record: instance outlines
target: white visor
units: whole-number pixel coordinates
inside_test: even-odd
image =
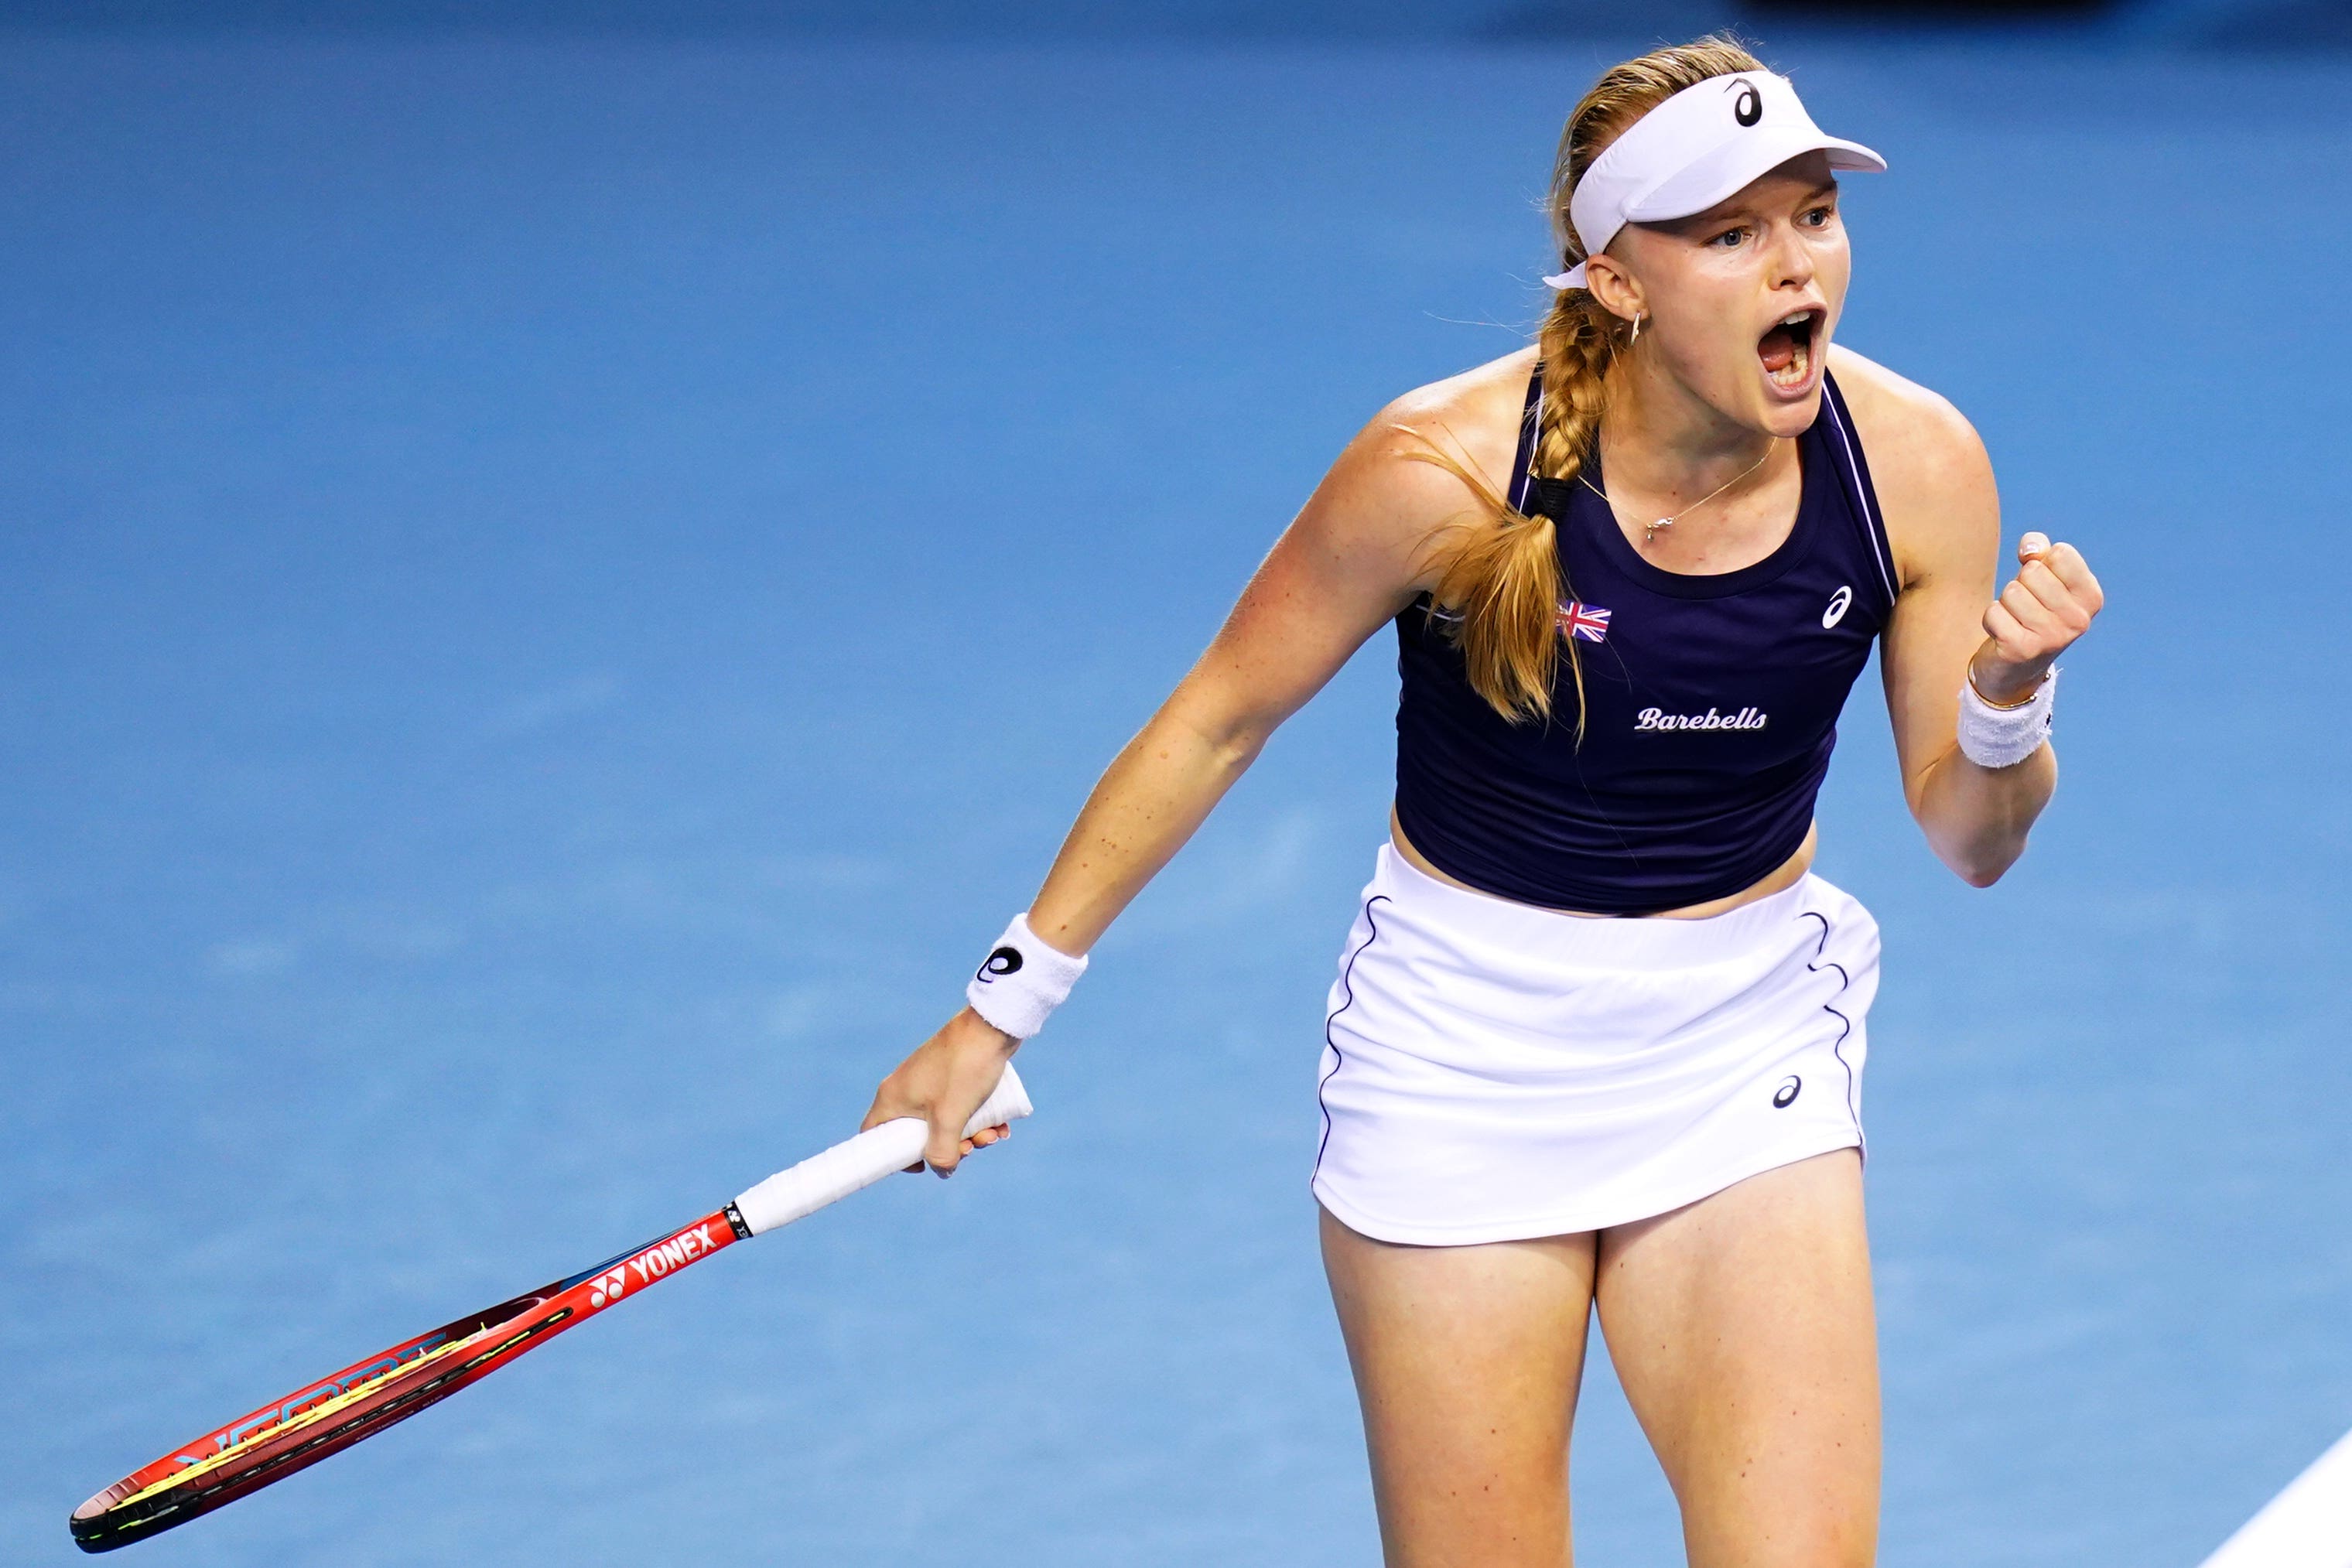
[[[1628,128],[1597,157],[1577,183],[1570,208],[1572,225],[1588,256],[1601,254],[1627,223],[1673,220],[1705,212],[1784,162],[1811,152],[1826,152],[1832,169],[1885,172],[1885,161],[1866,146],[1824,134],[1811,119],[1788,78],[1768,71],[1752,71],[1707,78],[1664,99]],[[1554,289],[1585,287],[1587,268],[1580,263],[1566,272],[1544,277]]]

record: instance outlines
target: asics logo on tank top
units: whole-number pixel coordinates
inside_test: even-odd
[[[1786,536],[1761,559],[1723,573],[1673,573],[1646,559],[1584,473],[1566,481],[1532,473],[1542,420],[1543,369],[1529,365],[1509,486],[1528,515],[1551,517],[1558,570],[1549,715],[1501,713],[1474,688],[1461,624],[1423,598],[1397,618],[1397,816],[1408,839],[1438,869],[1472,887],[1527,904],[1611,915],[1652,913],[1718,898],[1756,883],[1797,852],[1810,829],[1843,707],[1891,615],[1899,589],[1866,465],[1834,372],[1824,373],[1818,413],[1799,439],[1801,491]],[[1772,83],[1760,81],[1761,116],[1752,130],[1734,122],[1741,81],[1708,84],[1696,100],[1711,133],[1736,146],[1776,135],[1784,110]],[[1781,1072],[1757,1085],[1753,1103],[1763,1112]],[[1822,1092],[1810,1081],[1784,1120]]]

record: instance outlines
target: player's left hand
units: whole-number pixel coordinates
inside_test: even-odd
[[[1981,619],[1987,640],[1973,655],[1969,673],[1979,692],[1990,702],[2006,704],[2030,696],[2058,655],[2083,635],[2105,602],[2102,589],[2079,551],[2069,543],[2053,543],[2045,534],[2028,531],[2019,542],[2019,570]]]

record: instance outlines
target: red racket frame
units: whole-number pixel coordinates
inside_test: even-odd
[[[87,1552],[107,1552],[188,1521],[331,1456],[446,1398],[591,1316],[751,1234],[730,1205],[582,1271],[398,1343],[248,1413],[149,1464],[86,1500],[69,1518],[73,1540]],[[295,1417],[362,1387],[366,1391],[323,1420],[299,1424]],[[479,1342],[430,1359],[437,1347],[469,1340]],[[184,1485],[149,1490],[194,1469]]]

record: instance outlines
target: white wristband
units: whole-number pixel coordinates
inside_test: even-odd
[[[1030,929],[1025,913],[1015,915],[966,988],[967,1004],[987,1022],[1007,1034],[1024,1040],[1039,1032],[1053,1010],[1066,998],[1076,979],[1087,968],[1088,958],[1066,955],[1047,945]]]
[[[2013,707],[1994,707],[1978,693],[1972,681],[1965,678],[1959,695],[1958,742],[1967,758],[1987,768],[2006,768],[2026,760],[2044,743],[2053,729],[2056,667],[2049,669],[2029,700]]]

